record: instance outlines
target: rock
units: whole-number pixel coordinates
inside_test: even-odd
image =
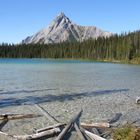
[[[140,97],[137,97],[136,100],[136,104],[140,104]]]
[[[94,26],[81,26],[74,23],[67,17],[66,17],[64,13],[60,13],[51,23],[47,28],[45,28],[38,32],[34,35],[28,37],[21,42],[24,44],[32,44],[41,43],[39,44],[57,43],[67,41],[71,42],[76,41],[81,41],[86,40],[90,38],[107,37],[111,36],[112,34],[112,33],[104,31]]]

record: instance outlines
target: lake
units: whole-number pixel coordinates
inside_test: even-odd
[[[140,114],[140,109],[139,105],[135,104],[135,100],[137,96],[140,96],[140,65],[117,64],[109,63],[93,62],[73,60],[60,60],[38,59],[0,59],[0,113],[16,113],[23,114],[21,113],[29,114],[27,113],[42,114],[34,105],[34,103],[40,104],[45,110],[61,122],[67,122],[75,114],[82,108],[83,110],[82,116],[80,118],[82,121],[99,122],[111,120],[118,113],[120,117],[117,122],[113,123],[114,126],[119,126],[124,124],[128,122],[130,123],[134,122],[140,126],[140,122],[139,118]],[[10,121],[3,127],[2,131],[12,134],[31,134],[34,128],[38,129],[48,125],[52,124],[44,115],[40,118],[15,120],[16,121]],[[2,136],[0,139],[4,139]]]
[[[41,99],[35,99],[34,96],[39,96],[41,97],[47,94],[51,95],[55,94],[57,95],[62,94],[66,94],[75,93],[75,94],[88,92],[87,93],[93,92],[100,91],[102,92],[97,92],[97,94],[103,94],[103,91],[114,92],[114,91],[118,92],[123,91],[129,93],[138,95],[140,92],[140,66],[138,65],[117,64],[109,63],[93,62],[73,60],[66,60],[32,59],[0,59],[0,95],[3,100],[0,104],[1,107],[6,107],[10,105],[18,105],[23,104],[27,102],[33,101],[38,102],[46,102]],[[13,99],[20,99],[24,97],[27,100],[22,100],[16,103]],[[7,100],[10,98],[12,100]]]

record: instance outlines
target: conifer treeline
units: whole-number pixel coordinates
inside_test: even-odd
[[[113,61],[111,60],[120,61],[134,61],[140,63],[140,31],[136,31],[136,32],[125,34],[111,36],[110,38],[105,38],[91,39],[81,42],[66,42],[55,44],[27,44],[29,45],[23,44],[18,45],[10,44],[6,44],[4,43],[0,45],[0,57],[3,58],[62,58],[83,59],[102,60],[106,60]]]

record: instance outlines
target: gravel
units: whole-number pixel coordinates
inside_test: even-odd
[[[82,93],[72,94],[70,93],[59,95],[52,94],[52,96],[48,96],[48,100],[43,102],[42,103],[37,100],[31,100],[26,102],[19,105],[13,104],[15,105],[4,107],[4,106],[0,108],[0,110],[1,114],[6,113],[28,113],[41,114],[41,112],[32,104],[30,104],[31,102],[38,103],[53,116],[59,121],[65,123],[66,123],[70,120],[73,115],[77,113],[82,107],[83,111],[82,115],[80,119],[81,121],[90,122],[106,122],[110,120],[118,113],[122,114],[121,115],[117,121],[111,124],[115,127],[121,126],[127,123],[133,124],[140,127],[140,105],[135,103],[135,98],[130,92],[126,91],[117,91],[116,93],[112,94],[104,94],[86,93],[80,94]],[[42,113],[42,117],[34,118],[30,119],[14,120],[9,121],[2,129],[2,131],[3,131],[10,134],[15,134],[20,135],[29,134],[33,133],[33,130],[36,129],[42,128],[42,127],[51,125],[54,123],[50,122]],[[6,140],[8,138],[0,136],[0,139]],[[41,98],[42,100],[45,98]],[[137,97],[136,93],[135,96]],[[108,92],[110,91],[105,91]],[[72,138],[75,139],[77,138]]]

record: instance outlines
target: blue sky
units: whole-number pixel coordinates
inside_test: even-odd
[[[109,31],[115,33],[120,33],[123,31],[131,31],[140,29],[140,0],[0,0],[0,42],[17,43],[28,36],[47,26],[61,11],[73,21],[78,24],[83,25],[93,25],[98,27],[104,30]]]

